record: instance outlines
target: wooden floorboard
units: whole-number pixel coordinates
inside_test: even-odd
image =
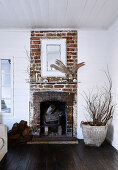
[[[8,153],[6,155],[0,163],[0,170],[118,170],[118,151],[117,151],[110,145],[106,142],[100,147],[98,148],[85,146],[83,142],[83,140],[80,140],[78,145],[29,145],[25,144],[14,146],[10,146],[9,149]]]

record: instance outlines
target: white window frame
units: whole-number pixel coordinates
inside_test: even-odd
[[[61,56],[61,61],[66,65],[67,60],[66,53],[66,39],[41,39],[41,76],[44,77],[65,77],[65,73],[61,73],[61,72],[57,70],[53,70],[47,71],[47,67],[46,66],[47,62],[46,49],[47,45],[60,45],[61,49],[61,54],[60,58]]]
[[[14,102],[13,97],[14,90],[13,85],[13,57],[0,57],[0,81],[1,83],[2,81],[1,65],[1,61],[2,59],[6,59],[11,60],[11,112],[10,113],[2,112],[1,110],[1,106],[2,92],[2,87],[0,82],[0,85],[0,115],[3,116],[13,116],[13,111],[14,111],[13,107],[14,109],[13,104],[13,100]]]

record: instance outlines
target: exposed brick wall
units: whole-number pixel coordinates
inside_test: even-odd
[[[59,31],[32,31],[31,34],[30,45],[31,59],[30,72],[31,78],[32,80],[32,76],[37,73],[37,74],[41,75],[41,39],[58,39],[62,38],[66,39],[67,46],[66,51],[67,49],[67,67],[70,69],[72,69],[74,62],[74,58],[77,62],[77,31],[75,30],[61,30]],[[37,83],[33,82],[34,83],[30,83],[31,101],[30,119],[30,123],[33,127],[32,121],[34,116],[33,101],[33,94],[34,92],[49,91],[59,91],[64,92],[75,93],[75,97],[76,96],[77,90],[77,83],[75,82],[69,82],[65,79],[67,78],[57,77],[50,77],[46,78],[46,83],[45,81]],[[73,113],[74,117],[73,118],[74,122],[75,130],[76,131],[76,127],[77,123],[76,124],[77,111],[74,112],[76,113]],[[75,131],[75,133],[76,136],[76,132]],[[75,104],[76,106],[76,101]],[[77,109],[73,109],[75,110]]]
[[[32,92],[37,91],[51,91],[49,90],[53,91],[51,90],[56,91],[60,91],[69,92],[76,93],[77,89],[77,83],[76,82],[68,83],[70,82],[65,82],[61,81],[63,82],[53,81],[51,83],[51,79],[50,82],[44,83],[46,82],[36,83],[38,84],[33,83],[31,86],[31,90]]]

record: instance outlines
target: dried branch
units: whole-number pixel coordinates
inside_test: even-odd
[[[60,67],[64,69],[68,72],[69,71],[62,61],[57,59],[56,62],[56,64]]]
[[[108,86],[106,86],[100,90],[97,89],[97,91],[93,93],[94,92],[89,93],[88,96],[85,92],[84,94],[84,98],[86,102],[86,110],[87,110],[89,114],[91,119],[92,119],[91,125],[98,126],[102,125],[106,125],[108,121],[112,118],[115,107],[115,105],[113,103],[112,88],[112,82],[109,71],[108,67],[107,66],[107,71],[105,73],[106,76],[108,81]]]
[[[85,65],[85,62],[80,62],[82,63],[77,64],[77,70],[81,67]]]
[[[80,67],[84,66],[86,64],[84,62],[77,64],[74,59],[74,64],[72,70],[71,70],[65,66],[63,62],[59,60],[56,60],[56,65],[54,64],[49,65],[56,70],[60,71],[61,72],[66,74],[68,79],[72,80],[76,77],[77,71]]]
[[[68,74],[66,73],[68,73],[65,69],[58,66],[54,64],[49,65],[56,70],[60,71],[60,72]]]

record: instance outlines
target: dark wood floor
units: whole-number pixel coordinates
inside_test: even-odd
[[[16,146],[9,147],[9,151],[0,164],[0,170],[118,170],[118,152],[111,146],[107,143],[106,142],[99,148],[89,147],[84,145],[83,141],[81,140],[78,145],[26,145],[24,144]]]

